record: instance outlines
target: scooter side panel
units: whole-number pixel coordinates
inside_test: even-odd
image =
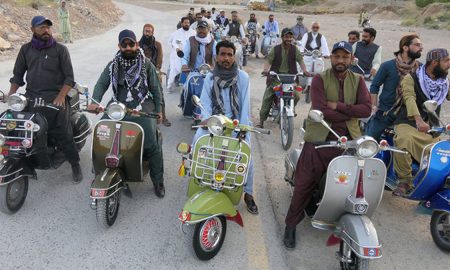
[[[432,196],[442,188],[446,178],[450,173],[450,141],[441,141],[434,144],[431,150],[428,159],[428,165],[425,173],[418,173],[416,179],[414,179],[415,187],[414,191],[410,194],[409,199],[416,200],[426,200]]]
[[[199,184],[199,180],[197,180],[194,178],[190,178],[188,185],[187,194],[188,197],[190,197],[194,194],[200,191],[208,190],[212,189],[208,186],[203,185]],[[243,187],[240,187],[235,190],[222,190],[221,192],[225,193],[234,205],[238,205],[241,199],[243,191]]]
[[[359,176],[358,167],[358,159],[351,156],[339,156],[331,161],[328,168],[326,184],[323,198],[312,220],[327,223],[336,223],[343,214],[347,213],[344,209],[347,198],[352,194],[356,193],[356,182]],[[372,216],[381,201],[385,182],[386,170],[383,162],[378,159],[373,158],[364,160],[363,173],[364,171],[363,186],[365,199],[369,205],[366,214],[368,217]]]
[[[196,223],[201,221],[211,216],[220,215],[230,216],[232,217],[237,214],[233,204],[227,196],[226,194],[209,189],[197,192],[191,196],[183,207],[183,211],[189,212],[191,216],[189,223]]]
[[[381,256],[381,246],[378,237],[377,232],[373,224],[370,219],[366,216],[348,214],[341,217],[339,221],[338,226],[341,230],[336,234],[340,237],[346,242],[359,257],[371,259],[380,258]]]
[[[132,122],[107,120],[105,119],[98,122],[94,128],[92,144],[92,157],[95,174],[96,176],[105,170],[105,157],[110,152],[116,130],[116,125],[120,124],[121,133],[120,134],[120,155],[123,157],[119,166],[124,172],[127,177],[124,181],[135,182],[141,182],[143,177],[142,164],[144,133],[142,128],[137,124]]]
[[[183,87],[183,93],[181,98],[182,100],[182,106],[183,116],[193,116],[194,111],[196,111],[196,107],[193,105],[191,100],[192,96],[192,95],[196,95],[200,98],[203,86],[204,80],[204,79],[200,74],[199,72],[191,72],[189,75],[187,80]]]

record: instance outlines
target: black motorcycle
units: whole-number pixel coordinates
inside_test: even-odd
[[[57,169],[65,160],[62,150],[58,148],[55,139],[47,137],[47,131],[48,127],[47,120],[38,112],[43,108],[58,110],[60,109],[54,105],[46,102],[40,98],[34,99],[30,99],[20,94],[16,93],[8,97],[7,101],[8,105],[8,109],[0,114],[0,211],[7,214],[12,214],[18,211],[24,205],[28,190],[28,178],[32,178],[37,179],[36,169],[40,170]],[[81,112],[80,105],[87,106],[89,93],[87,88],[78,85],[69,92],[71,112],[70,118],[73,129],[73,134],[78,152],[82,149],[85,144],[87,138],[91,132],[91,124],[85,114]],[[3,101],[4,94],[0,91],[0,97]],[[86,100],[80,100],[80,95],[85,96]]]

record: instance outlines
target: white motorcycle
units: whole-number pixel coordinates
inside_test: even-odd
[[[386,150],[404,153],[403,151],[390,147],[384,139],[378,144],[372,137],[364,136],[351,141],[344,136],[340,136],[324,121],[324,117],[321,111],[311,110],[308,117],[314,122],[321,123],[337,137],[337,141],[318,143],[316,149],[328,147],[334,147],[344,150],[343,154],[335,158],[329,163],[327,171],[322,178],[305,212],[311,217],[312,226],[318,229],[330,231],[332,233],[327,242],[328,246],[340,244],[336,257],[339,261],[342,269],[369,269],[369,260],[381,258],[381,245],[374,225],[370,219],[381,202],[386,176],[386,168],[382,160],[373,157],[381,150]],[[295,186],[295,169],[301,150],[296,149],[285,156],[286,173],[284,178],[291,186]]]
[[[310,95],[310,91],[312,80],[312,79],[315,75],[324,71],[325,67],[321,52],[318,50],[309,51],[305,49],[304,54],[303,52],[304,58],[304,62],[307,70],[310,74],[311,75],[307,78],[304,92],[305,96],[305,102],[310,104],[311,100]]]

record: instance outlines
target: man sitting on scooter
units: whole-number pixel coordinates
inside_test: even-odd
[[[196,32],[197,32],[195,36],[190,36],[183,49],[184,55],[182,59],[182,71],[187,72],[191,70],[197,70],[202,64],[207,63],[212,67],[214,66],[215,50],[216,42],[213,38],[209,31],[209,27],[207,21],[199,21],[197,25]]]
[[[313,78],[311,86],[311,109],[322,111],[325,119],[340,136],[346,136],[350,139],[355,139],[361,136],[358,119],[368,117],[371,111],[370,97],[364,79],[360,76],[350,71],[349,67],[353,58],[351,45],[344,41],[340,41],[333,46],[331,61],[332,68],[326,70]],[[305,142],[296,166],[295,187],[290,206],[285,220],[286,226],[284,236],[284,244],[286,248],[291,249],[295,247],[296,238],[295,234],[297,224],[301,222],[304,217],[304,210],[310,200],[315,189],[332,159],[342,154],[342,150],[335,148],[327,148],[315,149],[315,143],[330,141],[335,141],[336,137],[321,124],[306,120],[305,134],[304,138]]]
[[[406,196],[412,188],[412,181],[413,177],[411,168],[412,162],[411,155],[416,161],[420,162],[421,157],[424,147],[439,140],[427,132],[434,126],[439,126],[439,122],[428,115],[422,106],[425,101],[430,100],[435,100],[439,106],[435,113],[439,114],[440,107],[446,98],[450,101],[448,72],[450,65],[450,58],[448,50],[441,48],[431,50],[427,53],[426,64],[421,66],[415,71],[405,76],[401,83],[403,103],[397,115],[394,129],[395,133],[394,142],[396,147],[407,151],[411,154],[400,154],[394,153],[394,167],[399,183],[398,187],[393,191],[393,195],[400,196]]]
[[[240,124],[251,125],[250,120],[250,84],[249,75],[244,71],[238,69],[235,59],[236,47],[229,41],[225,40],[218,43],[216,47],[217,59],[216,65],[212,73],[208,74],[205,79],[201,96],[201,102],[206,111],[202,111],[202,119],[204,120],[215,114],[222,114],[232,119],[238,119]],[[253,197],[253,161],[249,166],[249,170],[247,178],[247,182],[244,188],[245,193],[244,198],[248,211],[253,214],[258,214],[258,209]],[[207,130],[198,129],[194,137],[193,143],[202,135],[207,134]],[[250,134],[246,134],[246,141],[250,144]]]
[[[128,109],[141,109],[145,112],[155,112],[161,115],[161,85],[156,71],[156,67],[152,64],[150,59],[146,58],[143,51],[139,47],[135,34],[129,30],[122,30],[119,35],[119,51],[111,62],[106,67],[100,76],[95,86],[92,98],[98,103],[92,103],[88,106],[88,110],[99,111],[99,102],[101,102],[103,96],[111,85],[114,96],[112,100],[116,100],[124,104]],[[155,188],[156,195],[161,198],[165,196],[165,191],[163,174],[164,172],[162,147],[161,143],[160,132],[157,127],[155,118],[137,117],[126,115],[124,120],[136,123],[142,127],[144,131],[144,159],[149,160],[150,176]]]
[[[270,65],[270,71],[282,74],[297,74],[297,63],[299,63],[305,75],[308,76],[309,74],[303,61],[303,57],[297,47],[291,44],[293,40],[293,31],[289,28],[284,28],[282,31],[282,44],[276,46],[268,53],[267,62],[264,66],[263,75],[268,75],[266,86],[260,112],[260,121],[257,127],[263,127],[265,121],[269,115],[270,110],[275,94],[273,90],[273,80],[268,74]],[[300,94],[296,90],[294,93],[294,107],[300,99]]]

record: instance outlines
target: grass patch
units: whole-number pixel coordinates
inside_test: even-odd
[[[401,25],[406,26],[412,26],[416,25],[417,22],[416,19],[410,18],[406,18],[408,19],[404,19],[401,23]]]
[[[13,2],[15,2],[19,5],[23,6],[27,6],[38,5],[36,6],[48,5],[53,3],[56,1],[50,0],[16,0]]]

